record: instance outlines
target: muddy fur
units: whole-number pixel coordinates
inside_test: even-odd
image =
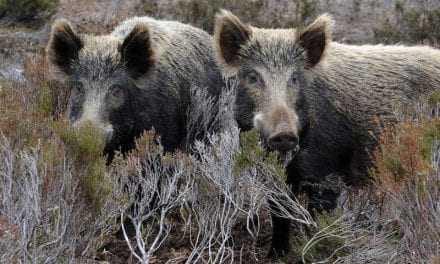
[[[217,98],[221,89],[222,78],[214,59],[212,39],[210,35],[199,29],[173,21],[162,21],[147,17],[134,17],[123,22],[109,35],[98,36],[76,33],[67,20],[59,20],[54,23],[47,48],[47,52],[52,71],[57,77],[62,78],[72,86],[72,93],[69,104],[68,115],[74,126],[79,126],[85,122],[91,122],[101,129],[107,140],[106,152],[111,154],[115,150],[126,151],[133,147],[133,139],[152,127],[161,135],[162,143],[167,151],[185,147],[187,115],[189,111],[191,86],[206,90],[210,96]]]
[[[222,10],[216,17],[215,37],[217,60],[225,76],[239,79],[236,103],[236,118],[241,128],[245,130],[255,127],[259,130],[263,143],[267,144],[271,137],[281,132],[299,137],[299,150],[287,167],[288,179],[295,194],[306,192],[310,201],[309,210],[329,210],[335,208],[339,191],[333,179],[335,175],[341,175],[346,184],[361,184],[368,180],[368,170],[371,165],[371,152],[376,145],[378,136],[382,127],[395,122],[394,112],[397,108],[416,102],[421,95],[426,95],[440,88],[440,51],[427,47],[416,47],[371,45],[355,46],[332,42],[331,38],[332,18],[327,15],[320,16],[309,26],[303,29],[259,29],[243,23],[231,13]],[[273,216],[273,243],[271,253],[274,257],[288,253],[289,221]]]

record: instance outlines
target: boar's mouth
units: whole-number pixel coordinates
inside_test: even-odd
[[[284,167],[287,167],[290,162],[291,162],[299,151],[299,145],[297,145],[294,150],[279,152],[281,151],[275,151],[277,152],[279,161],[283,164]]]
[[[265,149],[270,152],[275,152],[278,158],[279,162],[281,162],[285,168],[286,167],[289,166],[288,165],[294,158],[297,154],[299,152],[300,148],[299,144],[293,149],[292,150],[282,151],[271,148],[264,137],[260,137],[260,143],[263,147]]]

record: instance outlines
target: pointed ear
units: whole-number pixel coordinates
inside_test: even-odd
[[[239,58],[239,53],[242,46],[248,42],[252,34],[251,27],[241,22],[238,17],[227,11],[221,10],[216,16],[215,23],[214,36],[218,59],[222,63],[233,66],[238,62]]]
[[[55,21],[52,28],[49,41],[46,50],[48,57],[50,63],[56,67],[58,71],[66,74],[70,74],[72,70],[72,64],[78,57],[78,52],[82,49],[83,45],[81,38],[77,35],[68,21],[64,19],[60,19]]]
[[[124,40],[120,48],[122,62],[128,70],[130,74],[133,78],[137,78],[145,74],[154,63],[154,53],[152,48],[149,30],[147,26],[142,24],[137,24],[131,31]]]
[[[311,24],[303,30],[299,32],[297,39],[299,45],[305,49],[306,53],[307,60],[306,67],[311,68],[318,64],[324,56],[325,52],[329,45],[332,39],[332,34],[333,20],[330,15],[325,14],[320,16]]]

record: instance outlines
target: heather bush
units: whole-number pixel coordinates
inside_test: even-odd
[[[79,262],[84,263],[92,262],[97,253],[97,249],[103,244],[116,227],[114,223],[116,204],[120,203],[116,193],[106,199],[99,210],[91,210],[88,201],[83,196],[79,177],[83,169],[76,167],[69,157],[63,143],[55,137],[45,142],[41,142],[32,147],[25,147],[21,149],[13,145],[6,137],[2,135],[0,146],[0,192],[1,196],[0,215],[5,227],[0,240],[0,258],[2,263],[11,263],[15,262],[26,263],[31,262],[58,263],[62,262],[71,263]]]
[[[42,69],[33,64],[42,62],[36,59],[29,62],[26,69],[26,82],[2,81],[0,100],[0,129],[1,133],[0,144],[0,217],[2,221],[0,245],[0,263],[26,263],[30,262],[59,263],[85,263],[92,262],[98,252],[98,248],[103,245],[116,228],[116,208],[121,207],[116,179],[110,179],[100,151],[93,129],[73,132],[62,119],[54,116],[54,93],[55,87],[48,85],[47,75],[38,75],[37,69]]]
[[[437,225],[440,214],[438,205],[440,190],[439,179],[439,146],[440,132],[437,100],[435,93],[431,97],[412,107],[410,111],[411,115],[397,115],[401,120],[395,127],[385,130],[381,139],[381,144],[375,155],[377,168],[373,173],[378,185],[377,190],[381,203],[382,215],[393,223],[396,232],[399,245],[398,249],[399,255],[395,257],[397,261],[409,263],[428,263],[439,255],[439,241],[440,233]]]

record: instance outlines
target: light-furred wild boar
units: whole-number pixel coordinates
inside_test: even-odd
[[[371,165],[371,152],[377,144],[377,137],[383,125],[395,122],[394,111],[396,107],[416,102],[421,95],[426,95],[440,88],[440,51],[427,47],[415,47],[372,45],[356,46],[333,42],[331,37],[333,21],[329,15],[322,15],[304,29],[269,29],[257,28],[242,22],[230,12],[222,11],[216,16],[215,35],[217,60],[225,75],[239,79],[236,102],[236,119],[242,130],[255,128],[259,131],[262,142],[268,150],[278,151],[287,164],[288,181],[295,194],[306,193],[309,198],[310,210],[330,210],[335,208],[339,192],[334,178],[341,176],[347,184],[359,184],[368,178],[368,170]],[[285,255],[289,249],[289,221],[273,215],[273,236],[270,254],[275,257]]]
[[[69,83],[72,89],[67,111],[73,126],[80,126],[88,121],[101,130],[106,140],[105,152],[111,156],[115,150],[127,151],[133,147],[135,138],[145,130],[153,128],[161,137],[161,141],[166,151],[171,151],[177,148],[185,148],[186,126],[190,104],[190,86],[206,89],[207,95],[217,98],[221,89],[222,78],[214,58],[212,37],[202,30],[175,21],[162,21],[147,17],[135,17],[122,22],[111,34],[98,36],[76,33],[68,21],[61,19],[54,22],[47,50],[48,58],[53,71]]]

